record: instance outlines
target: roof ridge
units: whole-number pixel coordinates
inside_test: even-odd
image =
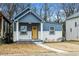
[[[20,15],[20,14],[29,9],[31,10],[32,9],[28,7],[26,8],[21,12],[16,15],[17,16],[12,19],[14,19]]]
[[[21,12],[14,18],[15,20],[13,21],[17,21],[19,19],[24,16],[28,13],[30,12],[34,14],[36,17],[42,21],[43,21],[42,18],[43,17],[41,17],[30,8],[27,8],[25,9]],[[28,10],[27,11],[27,9],[28,9]],[[21,14],[22,14],[22,15],[21,16]],[[20,17],[19,18],[19,16],[20,16]],[[17,20],[16,20],[16,19],[17,19]]]
[[[77,12],[73,14],[66,18],[69,19],[75,17],[77,17],[79,13],[79,12]]]

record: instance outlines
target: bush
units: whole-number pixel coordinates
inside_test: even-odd
[[[57,41],[63,42],[66,41],[64,37],[60,37],[62,38],[58,38]]]
[[[0,44],[1,44],[5,43],[4,39],[0,38]]]
[[[4,37],[4,42],[8,44],[11,43],[13,43],[13,39],[12,41],[11,37],[9,33],[7,33],[5,39]]]

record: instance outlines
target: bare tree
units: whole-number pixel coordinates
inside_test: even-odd
[[[62,5],[62,9],[64,10],[66,18],[67,17],[68,17],[74,13],[76,9],[76,11],[77,13],[79,8],[78,7],[79,4],[73,3],[62,3],[64,4],[60,4]]]
[[[2,3],[4,4],[0,4],[0,8],[2,8],[3,12],[4,13],[5,13],[7,18],[10,20],[12,19],[14,12],[16,8],[15,9],[16,5],[17,4],[11,3],[7,4],[9,3]]]
[[[31,8],[31,4],[30,3],[24,4],[26,3],[17,3],[15,13],[16,11],[16,14],[27,8],[27,7]]]
[[[2,3],[4,4],[0,4],[0,9],[1,7],[3,11],[6,15],[6,18],[7,16],[10,21],[14,16],[16,14],[17,14],[23,10],[28,7],[31,7],[31,4],[30,3],[26,4],[16,3]]]
[[[40,13],[39,13],[42,18],[43,18],[43,12],[42,14],[43,8],[43,4],[42,7],[40,9]]]
[[[51,21],[51,17],[53,14],[53,10],[52,12],[51,5],[46,3],[44,5],[44,9],[43,7],[44,11],[44,20],[47,21]]]
[[[47,20],[48,12],[48,4],[46,2],[44,5],[44,20],[46,21]]]

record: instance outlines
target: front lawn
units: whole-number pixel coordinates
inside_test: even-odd
[[[12,54],[10,55],[15,54],[27,55],[31,55],[30,54],[32,55],[35,54],[39,53],[37,54],[44,53],[49,53],[47,52],[51,53],[52,52],[48,50],[34,44],[3,44],[1,45],[0,46],[0,55],[3,55]],[[53,53],[54,53],[54,52],[53,51]]]
[[[77,45],[79,42],[74,42],[72,41],[68,42],[70,41],[67,41],[63,42],[59,42],[49,43],[45,43],[45,45],[49,46],[49,47],[57,49],[66,51],[71,52],[79,52],[79,45]],[[76,43],[76,44],[75,45],[75,43]]]

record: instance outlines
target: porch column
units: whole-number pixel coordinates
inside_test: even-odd
[[[19,24],[17,20],[16,25],[16,38],[18,42],[19,39]]]
[[[41,40],[43,40],[43,23],[41,23]]]

